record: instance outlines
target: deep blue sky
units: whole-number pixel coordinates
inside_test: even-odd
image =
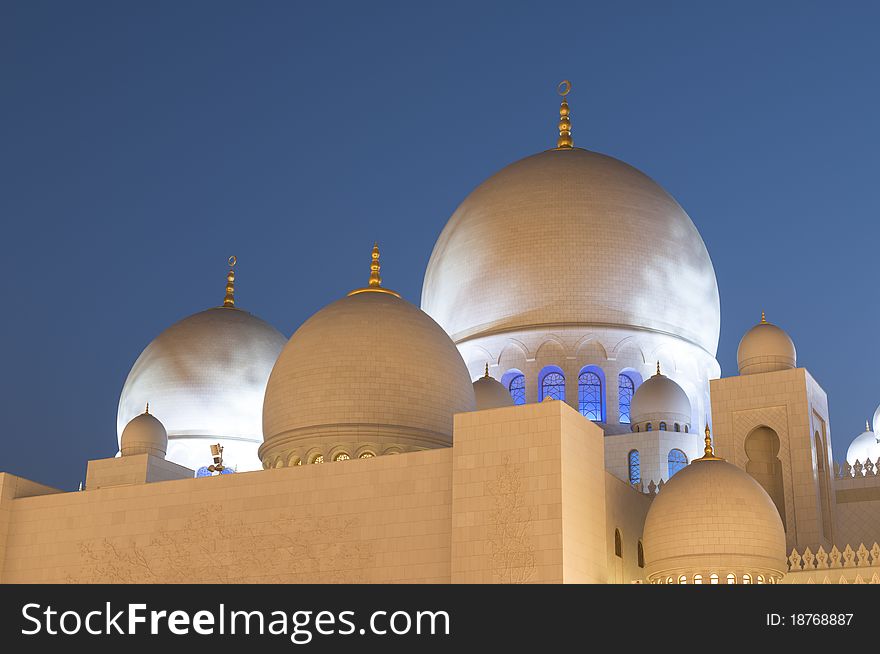
[[[795,338],[800,360],[829,392],[835,452],[838,458],[880,401],[877,288],[880,154],[877,5],[850,3],[551,3],[111,2],[1,1],[0,9],[0,209],[3,249],[0,469],[71,490],[85,475],[85,460],[114,455],[116,404],[128,369],[147,342],[180,317],[222,302],[226,256],[239,256],[237,300],[288,335],[315,310],[366,280],[371,242],[381,240],[385,282],[418,304],[423,272],[437,235],[459,202],[484,178],[516,159],[554,145],[558,80],[570,78],[575,144],[619,157],[655,178],[680,201],[700,229],[716,267],[722,302],[721,362],[723,374],[735,374],[735,346],[762,309]]]

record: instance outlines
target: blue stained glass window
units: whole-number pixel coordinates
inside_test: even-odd
[[[525,404],[525,379],[524,375],[520,374],[513,377],[510,381],[508,388],[513,401],[514,405],[520,405]]]
[[[618,382],[619,394],[619,422],[622,424],[628,424],[631,422],[630,411],[631,403],[635,390],[635,384],[632,378],[626,374],[619,374]]]
[[[599,375],[590,371],[586,371],[581,373],[578,380],[579,406],[579,410],[584,416],[593,421],[603,421],[602,390],[602,384]]]
[[[668,459],[668,472],[669,478],[688,465],[687,457],[684,452],[678,449],[673,449],[669,452]]]
[[[543,376],[541,387],[541,398],[542,400],[548,397],[561,401],[565,401],[565,378],[561,373],[555,372],[550,372]]]
[[[638,485],[641,483],[640,464],[640,455],[638,450],[630,450],[628,457],[629,479],[631,485]]]

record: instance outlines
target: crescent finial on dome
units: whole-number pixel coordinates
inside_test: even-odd
[[[484,378],[489,378],[489,366],[488,361],[485,365],[485,369]]]
[[[661,372],[660,363],[658,359],[656,366],[656,375],[661,375]]]
[[[381,267],[380,262],[380,252],[378,242],[374,242],[374,244],[371,255],[370,274],[367,287],[356,289],[348,293],[349,297],[360,293],[369,292],[378,292],[392,295],[399,298],[400,294],[389,289],[382,288],[380,271]]]
[[[149,402],[146,402],[145,412],[143,413],[148,414],[149,414]]]
[[[761,324],[766,324],[767,322],[765,312],[763,309],[761,312]]]
[[[569,149],[573,148],[573,139],[571,135],[571,128],[570,111],[566,96],[570,93],[572,86],[570,80],[563,80],[557,87],[557,92],[562,98],[559,113],[559,124],[558,122],[559,136],[557,142],[557,149]]]
[[[228,258],[229,270],[227,274],[226,294],[222,306],[228,308],[235,308],[234,291],[235,274],[233,269],[238,259],[233,255]]]

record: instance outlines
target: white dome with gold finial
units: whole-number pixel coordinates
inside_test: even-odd
[[[671,195],[644,173],[612,157],[573,146],[569,106],[566,99],[570,83],[561,84],[560,135],[556,148],[533,155],[509,165],[478,186],[459,206],[438,238],[426,270],[421,306],[457,341],[539,325],[621,325],[670,334],[693,343],[715,356],[720,328],[720,305],[715,273],[707,249],[691,219]]]
[[[234,289],[234,273],[230,267],[223,306],[205,310],[183,319],[168,328],[147,345],[130,370],[119,399],[117,427],[120,444],[126,424],[142,412],[147,401],[161,418],[168,435],[167,460],[195,470],[211,461],[210,444],[220,443],[224,446],[227,463],[241,471],[260,468],[257,450],[262,440],[262,405],[267,380],[277,357],[287,340],[281,333],[263,320],[235,306]]]
[[[474,393],[466,367],[450,338],[429,316],[381,284],[378,247],[374,245],[369,286],[356,290],[318,311],[295,332],[279,356],[267,384],[263,413],[263,428],[265,440],[259,451],[264,467],[278,467],[411,451],[452,445],[453,414],[475,410]]]
[[[122,457],[140,454],[150,454],[158,457],[165,458],[168,441],[167,431],[162,423],[149,412],[149,404],[147,404],[144,412],[130,420],[123,430],[120,440],[120,453]]]
[[[482,410],[513,406],[513,400],[507,388],[495,379],[489,375],[488,364],[486,364],[484,375],[476,380],[473,385],[477,410]]]
[[[792,340],[784,330],[766,320],[765,314],[762,310],[761,321],[747,332],[740,341],[737,352],[738,369],[741,375],[778,371],[795,368],[797,364],[796,348]]]
[[[650,583],[739,583],[777,583],[787,571],[785,532],[776,505],[758,482],[742,469],[715,456],[707,426],[705,454],[670,478],[653,501],[646,518],[643,533],[645,572]]]

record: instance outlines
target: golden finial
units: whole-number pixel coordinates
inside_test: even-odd
[[[237,258],[233,255],[228,258],[229,270],[227,274],[227,278],[226,293],[222,307],[235,308],[234,293],[234,288],[235,274],[233,269],[237,262]]]
[[[557,149],[569,149],[573,148],[573,140],[571,134],[571,128],[570,111],[566,96],[570,93],[572,86],[570,80],[563,80],[557,87],[557,92],[562,98],[559,113],[559,124],[558,122],[559,136],[557,142]]]
[[[866,431],[871,431],[871,429],[870,424],[868,419],[866,419]]]
[[[705,429],[705,437],[704,456],[698,459],[694,461],[723,460],[721,457],[717,457],[714,452],[709,424],[708,425],[708,420]]]
[[[761,324],[766,324],[767,322],[764,309],[761,312]]]
[[[147,402],[146,405],[145,410],[145,414],[149,414],[149,402]]]
[[[489,378],[489,365],[487,362],[485,365],[485,369],[484,378]]]
[[[656,366],[656,375],[661,375],[661,372],[660,363],[658,359]]]
[[[389,289],[382,288],[380,271],[381,267],[380,262],[380,253],[378,243],[374,241],[374,244],[371,255],[370,274],[367,287],[356,289],[347,294],[350,296],[365,292],[376,292],[389,294],[399,298],[400,294]]]

